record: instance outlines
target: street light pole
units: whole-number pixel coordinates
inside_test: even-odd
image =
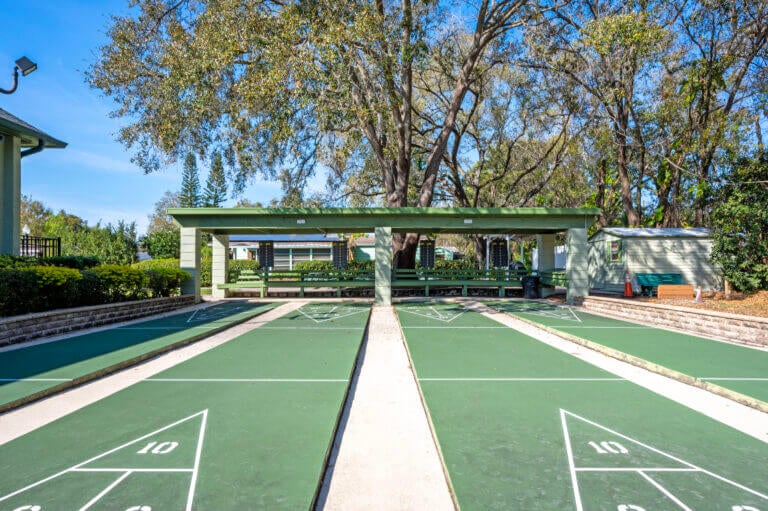
[[[10,89],[6,89],[0,88],[0,93],[7,94],[11,94],[17,90],[19,73],[21,70],[22,76],[26,76],[37,69],[37,64],[33,62],[25,56],[22,57],[15,61],[15,65],[13,73],[13,82]]]

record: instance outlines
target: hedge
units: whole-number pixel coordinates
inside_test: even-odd
[[[328,260],[312,260],[310,261],[300,261],[293,265],[293,269],[299,271],[329,271],[334,269],[333,262]]]
[[[7,267],[0,267],[0,317],[54,309],[108,303],[145,298],[151,296],[167,296],[179,292],[179,285],[189,278],[189,274],[179,269],[176,262],[174,267],[169,262],[157,261],[152,264],[135,267],[124,265],[103,265],[81,270],[56,266],[30,265],[28,261],[21,258],[3,257],[0,262]]]

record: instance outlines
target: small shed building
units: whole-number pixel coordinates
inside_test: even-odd
[[[712,241],[709,229],[697,228],[602,228],[588,239],[590,287],[595,290],[622,292],[624,288],[625,270],[629,272],[634,290],[638,291],[639,287],[635,274],[640,273],[680,273],[685,283],[700,286],[705,291],[714,291],[722,288],[722,280],[717,270],[711,261]]]
[[[283,270],[292,270],[296,263],[303,261],[319,260],[332,261],[332,242],[341,240],[338,236],[323,234],[273,234],[269,235],[231,235],[229,245],[232,259],[257,259],[258,245],[268,241],[273,243],[274,251],[274,269]]]

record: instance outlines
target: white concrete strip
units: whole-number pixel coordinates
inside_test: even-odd
[[[292,301],[208,338],[167,353],[144,363],[87,384],[61,393],[4,414],[0,416],[0,445],[1,445],[119,391],[216,347],[297,309],[307,301]]]
[[[375,307],[372,311],[363,361],[352,395],[352,403],[342,429],[343,434],[335,452],[319,499],[318,509],[338,511],[451,511],[455,510],[443,469],[404,344],[396,315],[391,307]]]
[[[506,314],[494,310],[478,302],[462,301],[469,308],[555,348],[661,395],[764,442],[768,442],[768,414],[759,411],[706,391],[660,375],[604,355],[566,340]]]

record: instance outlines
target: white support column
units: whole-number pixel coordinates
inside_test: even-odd
[[[212,294],[213,298],[225,298],[229,296],[229,290],[225,289],[218,289],[218,284],[223,284],[227,282],[229,269],[229,235],[212,235]]]
[[[196,303],[201,301],[200,286],[201,246],[200,232],[195,228],[180,228],[180,268],[190,273],[192,277],[182,285],[182,294],[194,294]]]
[[[587,229],[583,228],[574,228],[567,231],[567,254],[566,263],[567,285],[567,303],[572,305],[577,297],[589,296],[589,288],[588,254],[587,233]]]
[[[20,170],[21,148],[20,138],[6,135],[0,135],[0,254],[20,255],[20,210],[21,176]]]
[[[391,305],[391,289],[393,249],[391,227],[375,227],[375,300],[374,305],[378,306],[383,305]]]
[[[541,234],[537,236],[537,255],[538,259],[537,264],[538,271],[540,276],[542,271],[552,271],[555,266],[555,235],[549,234]],[[539,297],[546,298],[554,293],[554,288],[550,286],[539,285]]]

